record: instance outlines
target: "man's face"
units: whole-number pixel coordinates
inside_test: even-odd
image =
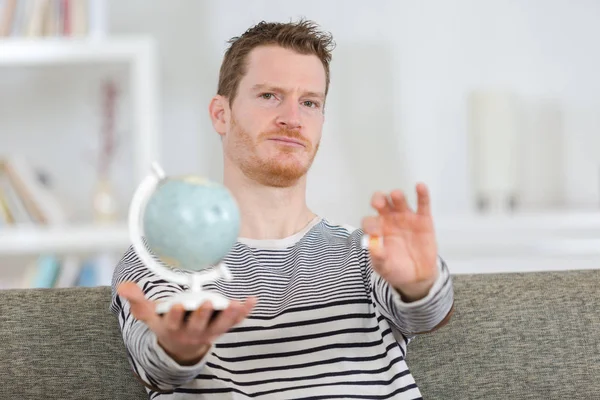
[[[237,165],[245,175],[267,186],[286,187],[292,185],[308,171],[318,150],[324,120],[323,107],[326,82],[325,70],[320,60],[315,55],[302,55],[290,50],[275,46],[256,47],[249,55],[247,62],[247,74],[241,79],[236,96],[231,107],[223,141],[225,155]]]

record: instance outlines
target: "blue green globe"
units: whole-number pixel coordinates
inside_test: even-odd
[[[239,210],[237,204],[225,186],[197,177],[192,176],[179,178],[168,178],[160,182],[156,189],[148,200],[142,216],[144,237],[147,245],[152,254],[169,267],[179,269],[197,271],[218,264],[229,251],[238,239],[240,220]]]

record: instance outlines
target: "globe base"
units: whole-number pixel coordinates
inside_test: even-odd
[[[179,304],[183,305],[184,310],[189,312],[198,309],[203,304],[208,301],[210,301],[214,310],[220,311],[226,309],[229,305],[229,300],[225,297],[218,293],[206,291],[186,291],[174,295],[168,298],[159,301],[156,306],[156,312],[159,314],[166,314],[174,305]]]

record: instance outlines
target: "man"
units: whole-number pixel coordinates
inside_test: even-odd
[[[211,304],[205,304],[186,320],[182,307],[176,307],[163,317],[155,314],[154,301],[183,288],[159,279],[143,266],[132,250],[126,253],[114,272],[112,310],[117,315],[134,373],[144,382],[152,398],[286,399],[293,398],[376,398],[415,399],[421,396],[404,360],[409,340],[419,333],[432,331],[447,322],[453,308],[453,288],[446,264],[438,257],[427,188],[422,184],[417,185],[418,207],[412,212],[401,190],[374,194],[371,201],[377,215],[365,217],[360,230],[337,225],[313,213],[305,202],[306,176],[319,147],[329,82],[332,39],[307,20],[296,23],[260,23],[232,41],[221,67],[217,94],[208,107],[214,128],[221,137],[224,159],[224,182],[239,203],[241,218],[240,238],[224,260],[236,279],[207,285],[207,289],[220,292],[234,302],[211,322]],[[367,237],[373,238],[367,250],[361,242]]]

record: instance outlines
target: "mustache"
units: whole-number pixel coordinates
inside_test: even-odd
[[[305,138],[298,130],[290,129],[278,129],[278,130],[262,133],[259,137],[259,139],[268,139],[274,137],[283,137],[291,139],[298,141],[307,147],[310,147],[311,145],[310,141]]]

